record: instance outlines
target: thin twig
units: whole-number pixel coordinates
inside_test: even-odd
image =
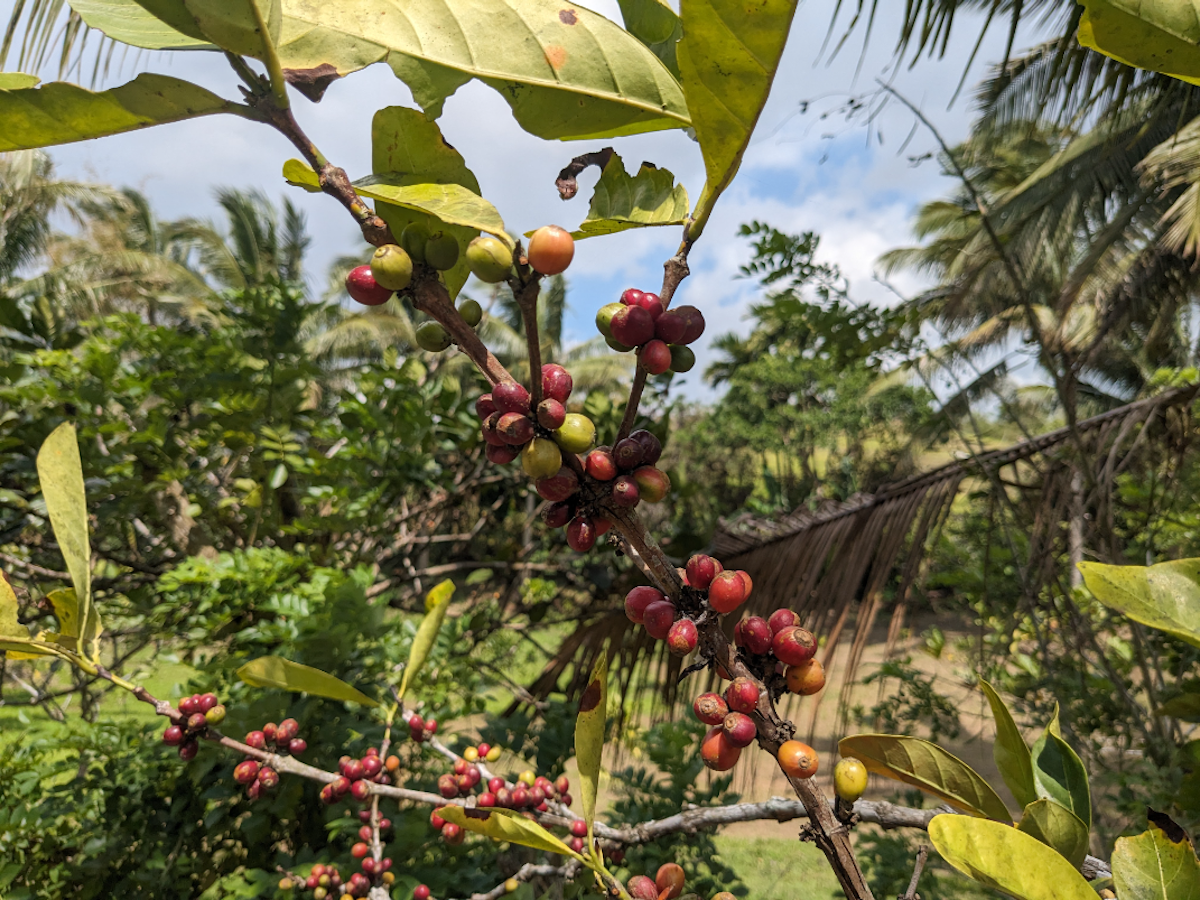
[[[917,853],[913,873],[906,891],[898,900],[919,900],[919,896],[916,891],[917,886],[929,853],[929,849],[928,845],[922,844]]]

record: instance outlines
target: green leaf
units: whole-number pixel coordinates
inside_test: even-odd
[[[485,809],[477,808],[467,809],[455,805],[437,809],[436,813],[446,821],[454,823],[465,829],[490,838],[495,841],[513,843],[539,850],[567,856],[583,862],[583,857],[573,851],[564,843],[536,822],[526,819],[517,811],[495,808]]]
[[[640,41],[598,13],[554,0],[419,0],[410,3],[397,0],[286,0],[284,7],[284,38],[279,50],[285,66],[301,70],[328,63],[344,74],[385,59],[429,115],[437,115],[446,96],[474,77],[501,93],[523,129],[547,139],[586,139],[690,126],[691,122],[682,89],[667,67]]]
[[[41,80],[38,76],[21,73],[14,73],[0,72],[0,90],[4,91],[18,89],[31,88],[38,84]]]
[[[1098,601],[1138,622],[1162,631],[1200,647],[1200,559],[1183,559],[1147,567],[1129,566],[1115,566],[1086,562],[1078,565],[1087,586]]]
[[[264,60],[280,39],[282,27],[282,0],[182,0],[200,30],[212,43],[233,53]],[[265,35],[260,24],[267,26]]]
[[[0,152],[58,145],[132,131],[146,127],[229,111],[232,104],[196,85],[168,76],[144,73],[129,83],[107,91],[95,92],[64,82],[52,82],[39,87],[0,92],[0,119],[5,125],[0,131]]]
[[[1037,800],[1037,794],[1030,751],[1006,705],[994,688],[986,681],[981,679],[980,684],[989,702],[996,728],[996,739],[993,749],[994,759],[1005,782],[1019,805],[1025,807]]]
[[[211,44],[201,37],[194,37],[177,30],[155,16],[142,5],[132,0],[71,0],[70,6],[88,26],[119,42],[146,49],[188,49],[211,48]]]
[[[643,163],[636,176],[628,175],[619,156],[614,153],[604,169],[595,189],[587,216],[573,236],[577,239],[612,233],[639,227],[681,224],[688,218],[689,202],[686,190],[682,185],[677,185],[671,172]]]
[[[589,837],[588,847],[594,846],[591,838],[601,767],[601,759],[604,742],[607,706],[607,651],[602,651],[597,659],[585,690],[581,696],[575,730],[575,748],[581,783],[581,796],[583,817],[587,824]]]
[[[1155,715],[1168,716],[1192,723],[1200,722],[1200,693],[1181,693],[1164,702],[1159,708],[1155,710]]]
[[[779,64],[798,0],[763,0],[752,5],[733,0],[679,0],[684,34],[676,49],[684,93],[705,164],[706,184],[694,214],[691,236],[700,234],[715,202],[734,177],[766,101]]]
[[[0,637],[14,637],[24,639],[28,638],[29,632],[27,627],[19,623],[18,612],[19,607],[17,598],[15,593],[3,572],[0,572]]]
[[[362,196],[404,207],[410,210],[428,213],[447,225],[460,225],[474,232],[483,231],[511,240],[505,230],[503,221],[495,207],[476,193],[458,184],[405,184],[406,176],[385,173],[369,176],[355,183],[355,188]]]
[[[1050,799],[1039,799],[1026,806],[1018,828],[1060,853],[1077,869],[1081,867],[1087,854],[1089,842],[1088,826],[1071,811]]]
[[[1118,838],[1110,860],[1117,893],[1121,900],[1200,900],[1200,864],[1193,849],[1186,841],[1172,842],[1163,831],[1153,828],[1135,837]]]
[[[839,754],[857,758],[872,772],[919,788],[972,815],[995,819],[1010,824],[1011,817],[1002,800],[984,779],[968,765],[933,743],[910,737],[875,734],[864,734],[843,738],[839,743]]]
[[[1084,46],[1106,55],[1126,65],[1162,73],[1192,84],[1200,84],[1200,16],[1195,2],[1176,0],[1078,0],[1084,8],[1079,25],[1078,40]]]
[[[98,643],[101,627],[98,613],[93,609],[91,589],[91,559],[86,497],[76,431],[72,423],[63,423],[50,434],[39,450],[37,464],[41,488],[53,530],[74,586],[79,626],[77,634],[80,655],[89,660],[98,659]]]
[[[373,707],[378,706],[378,702],[337,678],[319,669],[296,663],[277,656],[266,656],[250,661],[238,669],[236,673],[243,682],[252,686],[278,688]]]
[[[676,51],[676,45],[682,36],[682,22],[672,8],[661,0],[618,0],[625,29],[636,37],[652,51],[678,79],[679,73]]]
[[[455,589],[453,581],[448,579],[435,586],[427,595],[425,601],[426,613],[414,637],[399,691],[400,698],[404,697],[407,689],[426,661],[434,645]]]
[[[1035,743],[1032,752],[1035,785],[1039,796],[1053,800],[1070,810],[1090,829],[1091,825],[1091,803],[1087,771],[1075,751],[1059,736],[1058,709],[1044,732]]]
[[[949,814],[934,816],[929,825],[930,839],[941,856],[953,866],[978,882],[1022,900],[1096,900],[1096,893],[1068,860],[1035,838],[1015,828],[998,822]]]

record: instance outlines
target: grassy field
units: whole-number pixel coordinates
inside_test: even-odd
[[[832,900],[841,895],[835,876],[817,846],[800,842],[794,837],[749,837],[724,835],[716,838],[719,858],[738,872],[748,888],[751,900],[794,900],[798,897],[808,900]]]

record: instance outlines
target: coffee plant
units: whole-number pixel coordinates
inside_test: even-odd
[[[303,897],[389,897],[399,884],[417,900],[435,897],[429,885],[404,883],[388,850],[395,809],[427,808],[431,845],[452,848],[474,835],[531,851],[533,856],[474,900],[495,900],[534,879],[560,879],[621,900],[676,900],[697,876],[671,859],[623,871],[626,850],[735,820],[806,816],[802,836],[819,846],[848,898],[873,896],[849,838],[858,821],[924,828],[942,858],[980,883],[1022,898],[1194,897],[1200,894],[1200,865],[1185,834],[1169,818],[1153,813],[1149,832],[1118,841],[1110,864],[1088,855],[1092,802],[1086,771],[1053,717],[1030,748],[995,689],[981,683],[996,722],[995,757],[1008,789],[1023,809],[1016,823],[995,789],[963,762],[931,742],[898,735],[865,734],[843,738],[839,763],[823,762],[776,708],[782,696],[818,694],[826,681],[816,639],[792,609],[730,622],[753,591],[753,572],[728,570],[707,554],[673,561],[647,532],[637,507],[663,501],[672,484],[658,464],[663,444],[638,416],[650,378],[691,369],[706,319],[697,307],[673,303],[715,205],[736,174],[780,60],[796,6],[794,0],[684,0],[678,13],[660,0],[622,1],[623,28],[590,10],[554,0],[455,0],[399,4],[368,0],[90,0],[76,6],[82,21],[120,43],[151,50],[202,49],[223,55],[240,82],[237,96],[222,96],[177,78],[151,72],[99,93],[18,73],[0,75],[0,151],[39,148],[208,115],[236,115],[282,135],[301,157],[282,162],[287,183],[341,203],[373,250],[346,277],[345,290],[359,305],[403,304],[420,317],[415,343],[430,354],[457,349],[488,382],[474,403],[487,458],[495,467],[518,464],[544,502],[545,527],[565,529],[568,546],[579,553],[621,553],[635,562],[647,583],[628,591],[625,614],[688,663],[684,675],[712,669],[728,686],[696,697],[692,711],[708,732],[690,739],[700,764],[718,773],[732,769],[746,750],[772,756],[799,800],[703,806],[617,826],[596,818],[597,796],[609,705],[608,657],[601,653],[579,700],[573,735],[580,782],[573,786],[561,771],[528,769],[508,778],[492,768],[503,749],[481,741],[450,749],[436,720],[421,715],[422,675],[456,589],[450,580],[433,587],[402,671],[356,687],[314,666],[263,654],[236,669],[240,682],[365,708],[380,729],[377,742],[336,759],[311,752],[318,737],[290,716],[258,722],[240,739],[220,730],[234,712],[214,691],[190,695],[173,705],[101,663],[98,647],[104,628],[93,581],[90,522],[76,430],[68,421],[49,434],[36,461],[46,513],[72,585],[47,592],[59,630],[29,633],[8,580],[0,578],[0,647],[10,660],[62,663],[127,691],[168,721],[160,738],[188,764],[209,753],[251,804],[266,803],[288,783],[316,782],[322,804],[349,809],[357,830],[338,829],[330,842],[348,842],[353,872],[327,858],[283,866],[275,889]],[[632,177],[611,148],[584,154],[565,165],[556,184],[565,200],[576,195],[578,173],[599,166],[600,183],[576,231],[548,224],[523,237],[510,235],[461,155],[444,140],[436,121],[446,97],[473,78],[500,92],[521,127],[541,139],[601,139],[663,129],[689,129],[699,144],[707,180],[695,204],[667,169],[645,165]],[[573,399],[570,369],[542,360],[537,311],[542,280],[568,270],[576,241],[647,226],[679,226],[682,237],[659,286],[631,287],[596,312],[596,328],[613,351],[630,354],[635,374],[623,414],[603,433]],[[371,123],[372,171],[354,181],[305,134],[296,101],[320,102],[330,85],[379,60],[388,62],[422,109],[381,108]],[[1186,560],[1140,571],[1090,565],[1084,575],[1096,597],[1134,619],[1200,644],[1200,562]],[[1080,38],[1115,55],[1162,64],[1145,46],[1174,40],[1163,4],[1132,4],[1088,2]],[[470,275],[509,290],[523,317],[530,378],[522,384],[480,339],[481,306],[458,295]],[[927,812],[864,802],[869,772],[915,787],[947,805]],[[425,754],[442,761],[435,792],[409,783]],[[832,768],[835,797],[827,797],[812,776]],[[719,867],[709,867],[702,889],[724,887]],[[906,898],[913,900],[926,855],[921,851]],[[1195,712],[1198,694],[1170,701]],[[614,807],[618,814],[639,808],[632,797]],[[406,738],[414,749],[403,758],[394,751]]]

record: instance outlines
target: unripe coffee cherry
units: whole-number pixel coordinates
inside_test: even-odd
[[[605,482],[613,480],[618,475],[618,469],[614,458],[611,449],[607,447],[599,447],[589,453],[584,461],[584,468],[588,475],[599,481]]]
[[[849,757],[839,760],[835,768],[834,777],[835,791],[838,797],[847,802],[852,803],[861,797],[868,785],[868,771],[863,763],[856,758]]]
[[[556,474],[562,466],[562,454],[558,445],[553,441],[544,438],[536,437],[521,451],[522,463],[522,468],[526,475],[534,479],[545,478]]]
[[[439,231],[430,236],[425,245],[425,263],[435,269],[446,270],[453,268],[458,262],[460,251],[457,239],[450,233]]]
[[[723,571],[721,563],[712,557],[701,554],[696,554],[689,559],[686,565],[686,572],[689,585],[698,590],[707,590],[715,577]]]
[[[709,730],[701,744],[701,759],[707,767],[716,771],[727,771],[735,765],[740,757],[741,749],[730,742],[722,726],[716,726]]]
[[[493,463],[499,465],[505,465],[512,462],[522,452],[520,447],[505,445],[500,446],[488,444],[485,449],[485,453],[488,460]]]
[[[260,767],[258,762],[252,759],[248,759],[238,764],[234,770],[234,780],[238,783],[243,785],[252,783],[257,779]]]
[[[630,878],[627,884],[627,889],[631,897],[635,900],[657,900],[659,892],[655,882],[647,876],[639,876],[641,875]]]
[[[404,228],[400,236],[399,245],[410,257],[414,263],[425,263],[425,246],[429,236],[429,232],[425,222],[412,222]]]
[[[512,446],[523,446],[533,438],[535,433],[533,423],[525,413],[504,413],[500,418],[497,424],[497,431],[504,442]]]
[[[611,323],[613,316],[623,308],[623,304],[619,303],[610,303],[600,308],[596,315],[596,325],[599,332],[607,339],[612,339]]]
[[[568,413],[565,417],[563,424],[553,432],[554,439],[563,450],[572,453],[581,454],[586,452],[595,444],[596,430],[594,423],[585,415],[574,413]]]
[[[385,761],[385,769],[389,772],[396,772],[400,766],[400,761],[398,757],[394,755],[389,755]]]
[[[643,624],[648,634],[656,640],[665,640],[675,619],[676,608],[668,601],[657,601],[648,605],[643,614]]]
[[[588,516],[578,515],[567,524],[567,544],[574,550],[578,552],[586,552],[593,547],[597,538],[595,525]]]
[[[536,230],[530,238],[526,255],[529,265],[536,271],[544,275],[556,275],[566,270],[572,261],[574,252],[574,240],[569,232],[555,225],[548,225]]]
[[[655,322],[655,337],[666,344],[680,344],[687,329],[688,321],[686,315],[676,310],[668,310],[658,317]]]
[[[457,309],[460,316],[466,324],[472,328],[477,327],[482,320],[483,311],[481,305],[474,299],[468,298],[459,303]]]
[[[372,275],[380,286],[390,291],[400,291],[406,289],[412,281],[413,261],[406,251],[396,244],[387,244],[377,248],[374,252],[370,265]]]
[[[760,655],[770,652],[772,635],[767,621],[757,616],[750,616],[739,622],[734,631],[735,644],[752,654]]]
[[[165,728],[162,738],[163,743],[169,746],[178,746],[183,743],[184,737],[184,731],[180,726],[172,725]]]
[[[370,266],[363,265],[354,268],[346,275],[345,286],[348,294],[358,303],[370,306],[377,306],[386,303],[391,297],[393,292],[377,283],[371,272]]]
[[[817,647],[817,642],[812,634],[799,626],[789,626],[776,633],[772,641],[772,651],[778,660],[789,666],[797,666],[812,658],[815,654]]]
[[[611,493],[611,498],[614,505],[621,508],[632,508],[638,504],[640,496],[636,482],[628,476],[620,476],[612,482]]]
[[[670,652],[679,656],[685,656],[696,648],[698,640],[698,631],[695,624],[692,620],[686,618],[673,622],[666,639]]]
[[[822,690],[826,682],[823,664],[818,660],[814,658],[798,665],[789,666],[785,673],[788,689],[794,693],[802,695],[813,695]]]
[[[566,502],[550,504],[543,513],[543,519],[546,525],[551,528],[560,528],[565,526],[571,519],[573,515],[573,509],[571,504]]]
[[[731,710],[743,713],[749,713],[756,709],[760,696],[760,689],[751,679],[744,677],[739,677],[734,679],[725,692],[725,700]]]
[[[809,745],[793,740],[789,740],[780,747],[777,758],[782,769],[788,777],[804,779],[812,777],[818,771],[818,758],[816,752]]]
[[[726,571],[717,575],[712,581],[709,587],[708,600],[714,610],[723,614],[731,612],[737,608],[746,598],[744,582],[736,572]]]
[[[723,721],[722,726],[729,741],[735,746],[741,748],[748,746],[754,741],[757,733],[753,720],[746,714],[739,712],[730,712]]]
[[[573,390],[573,378],[565,368],[556,364],[543,364],[542,369],[542,390],[545,397],[555,400],[565,404]]]
[[[628,353],[636,348],[623,344],[611,337],[604,337],[605,342],[610,348],[619,353]]]
[[[685,872],[677,863],[666,863],[661,866],[656,874],[655,884],[662,897],[662,892],[667,892],[666,900],[673,900],[682,894],[685,883]]]
[[[638,586],[629,591],[625,599],[625,612],[630,621],[642,625],[645,611],[650,604],[657,602],[668,602],[666,595],[654,587],[646,586]]]
[[[681,345],[674,345],[670,346],[671,358],[670,371],[682,374],[690,371],[695,366],[696,358],[694,352],[688,347]]]
[[[506,893],[512,893],[519,889],[521,883],[515,878],[508,878],[504,883],[504,888]]]
[[[562,402],[548,397],[540,402],[537,409],[537,418],[539,425],[548,430],[552,431],[560,427],[564,422],[567,414],[566,409]]]
[[[694,700],[693,709],[694,713],[701,722],[707,725],[714,726],[721,725],[730,711],[723,697],[715,693],[709,692],[701,695]]]
[[[579,490],[578,478],[573,471],[562,466],[555,475],[545,478],[541,478],[536,482],[535,487],[538,493],[542,498],[551,502],[563,502]]]
[[[667,344],[660,340],[651,340],[638,350],[638,363],[649,375],[659,375],[665,373],[671,366],[671,352]]]
[[[514,412],[528,414],[530,410],[530,396],[528,390],[522,385],[514,381],[503,381],[494,386],[491,393],[493,403],[498,411],[502,413]]]
[[[490,235],[483,235],[473,239],[468,245],[466,253],[467,262],[473,274],[483,282],[491,284],[498,283],[506,279],[512,270],[513,262],[512,252],[504,242]]]
[[[449,332],[439,323],[435,321],[422,323],[416,330],[415,339],[418,347],[428,352],[442,352],[449,348],[452,342]]]
[[[654,338],[654,320],[650,313],[640,307],[625,306],[614,314],[609,324],[612,338],[621,344],[631,347],[639,347]]]
[[[638,488],[640,498],[649,503],[657,503],[662,501],[670,491],[671,485],[670,480],[666,473],[651,465],[639,466],[633,471],[632,477]]]
[[[223,722],[227,713],[226,709],[223,705],[219,704],[210,709],[204,714],[207,724],[215,727]]]

